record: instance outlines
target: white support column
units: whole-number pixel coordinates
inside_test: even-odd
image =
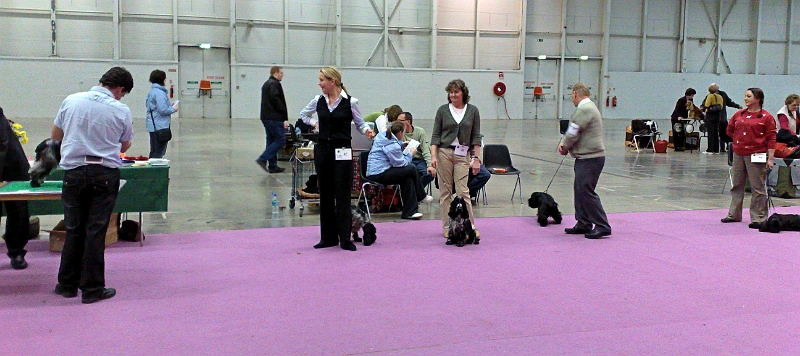
[[[479,7],[479,0],[475,0],[474,27],[475,25],[474,40],[474,58],[473,69],[478,69],[479,51],[479,44],[480,32],[478,24],[479,16],[478,5]]]
[[[52,58],[57,56],[56,25],[56,0],[51,0],[51,7],[50,11],[51,19],[51,54]]]
[[[389,45],[389,39],[388,35],[389,25],[389,0],[384,0],[383,21],[383,67],[388,67]]]
[[[714,62],[714,74],[720,74],[720,67],[722,52],[721,53],[722,27],[722,23],[723,19],[722,14],[722,0],[717,0],[718,6],[718,13],[716,27],[716,36],[717,34],[716,43],[716,54]]]
[[[237,54],[236,45],[237,41],[236,28],[236,0],[230,0],[229,15],[230,46],[230,53],[229,53],[231,65],[236,65],[237,61]],[[229,81],[231,85],[233,85],[233,81]]]
[[[341,66],[341,51],[342,47],[341,34],[341,22],[342,4],[342,0],[336,0],[336,41],[335,39],[336,46],[335,53],[336,59],[335,64],[337,67]]]
[[[609,86],[608,83],[608,70],[609,62],[608,58],[609,54],[610,29],[611,13],[611,0],[605,0],[603,17],[603,36],[601,45],[602,47],[601,72],[601,77],[599,83],[599,88],[597,93],[598,101],[597,105],[602,114],[605,108],[600,102],[603,93],[605,93]]]
[[[438,0],[431,0],[431,25],[430,48],[430,69],[437,69],[437,48],[438,26]]]
[[[793,38],[793,6],[794,0],[789,0],[788,6],[787,17],[787,43],[785,53],[787,54],[784,56],[785,60],[784,67],[785,68],[784,75],[791,75],[791,63],[789,59],[790,57],[791,49]]]
[[[177,62],[179,60],[178,31],[178,0],[172,0],[172,27],[173,49],[173,60]]]
[[[283,18],[284,26],[284,44],[283,48],[284,54],[284,64],[289,64],[289,49],[290,51],[289,44],[289,0],[284,0],[284,14]]]
[[[520,53],[519,64],[519,68],[524,76],[526,64],[525,60],[526,42],[527,20],[526,22],[527,14],[527,0],[523,0],[519,2],[521,6],[520,12],[521,14],[520,31],[519,45]],[[524,120],[524,112],[520,118]],[[523,96],[524,94],[524,84],[523,86]],[[538,79],[536,84],[538,86]]]
[[[113,8],[113,20],[112,24],[113,30],[113,58],[114,62],[119,61],[120,57],[120,0],[113,0],[112,4]]]
[[[640,72],[646,72],[646,52],[647,34],[648,4],[648,0],[642,0],[641,30],[640,55]]]
[[[756,8],[757,13],[756,30],[755,48],[754,57],[754,74],[759,75],[759,55],[761,36],[762,7],[762,1],[757,1],[756,4],[757,10]]]
[[[559,68],[558,86],[557,93],[557,116],[560,120],[562,117],[562,113],[564,86],[564,71],[565,59],[566,37],[566,18],[567,20],[566,12],[567,0],[562,0],[561,9],[561,32]]]
[[[682,0],[681,3],[680,33],[679,42],[678,44],[679,48],[676,69],[678,73],[686,73],[685,63],[686,51],[686,47],[687,7],[687,0]]]

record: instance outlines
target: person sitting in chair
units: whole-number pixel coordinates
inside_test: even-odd
[[[415,167],[420,177],[422,186],[425,187],[433,181],[436,175],[436,170],[432,167],[431,162],[430,146],[428,138],[424,129],[413,125],[413,118],[411,112],[403,112],[398,117],[397,121],[401,122],[405,124],[405,130],[403,138],[404,143],[415,139],[419,144],[412,158],[411,163]]]
[[[395,121],[390,125],[388,130],[375,136],[372,148],[368,156],[366,178],[381,184],[401,184],[403,204],[403,211],[401,217],[405,219],[419,219],[424,215],[418,212],[418,202],[430,203],[433,199],[430,195],[426,195],[415,166],[411,164],[412,157],[417,153],[415,147],[404,151],[405,146],[402,142],[406,126],[403,122]]]

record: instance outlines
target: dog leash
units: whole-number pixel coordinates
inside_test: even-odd
[[[549,189],[549,188],[557,174],[565,159],[567,155],[564,155],[555,172],[551,180],[548,184],[546,189],[545,189],[544,193],[547,193]]]

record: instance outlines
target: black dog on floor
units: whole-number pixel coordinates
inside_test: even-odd
[[[369,246],[376,241],[376,228],[369,220],[365,213],[359,208],[355,206],[351,206],[352,223],[351,228],[354,242],[363,242],[365,246]],[[363,240],[358,235],[359,230],[363,230]]]
[[[447,245],[455,245],[462,248],[465,244],[479,244],[480,239],[476,236],[475,231],[469,218],[466,201],[461,196],[456,196],[451,203],[448,215],[451,219],[450,222],[448,236]]]
[[[61,142],[48,138],[41,142],[35,149],[35,161],[29,172],[30,174],[32,187],[40,187],[41,185],[52,170],[58,167],[61,158],[60,149]]]
[[[540,226],[544,227],[548,225],[548,217],[552,217],[555,223],[556,224],[560,224],[562,220],[562,214],[558,209],[558,205],[554,200],[552,196],[543,192],[534,192],[528,201],[529,206],[534,209],[537,209],[537,220]]]
[[[760,232],[778,233],[782,231],[800,231],[800,215],[794,214],[779,214],[775,213],[770,216],[767,221],[763,223],[759,229]]]

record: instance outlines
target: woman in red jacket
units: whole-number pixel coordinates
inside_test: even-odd
[[[746,109],[739,110],[730,120],[726,132],[733,140],[732,187],[730,191],[732,199],[728,215],[720,221],[725,223],[742,221],[742,210],[746,180],[749,180],[752,194],[749,212],[751,220],[749,227],[757,230],[766,219],[768,211],[765,184],[766,172],[772,168],[776,138],[776,125],[773,116],[763,109],[764,93],[760,88],[748,88],[744,98]]]

